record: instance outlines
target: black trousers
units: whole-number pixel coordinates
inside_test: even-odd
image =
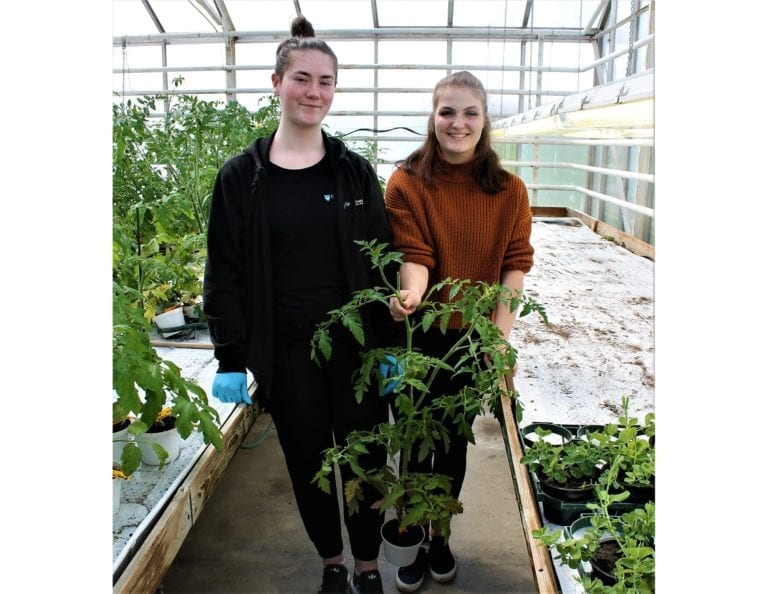
[[[375,425],[388,421],[387,401],[374,393],[367,394],[359,405],[355,399],[352,382],[353,373],[360,365],[359,351],[355,345],[334,339],[332,359],[321,366],[310,360],[310,349],[308,345],[282,343],[276,345],[272,395],[270,409],[292,483],[295,498],[304,526],[319,555],[324,558],[334,557],[343,551],[339,502],[335,478],[331,475],[331,494],[326,494],[311,480],[321,467],[324,449],[346,442],[346,436],[353,430],[371,430]],[[380,530],[384,517],[378,510],[369,508],[381,496],[366,485],[366,495],[358,513],[350,515],[345,500],[342,505],[344,520],[354,558],[365,561],[378,559],[381,541]],[[382,447],[359,459],[364,469],[386,465],[386,452]],[[340,470],[343,484],[354,475],[344,466]]]
[[[450,446],[447,451],[442,442],[437,442],[435,451],[419,463],[418,458],[418,445],[412,453],[408,468],[413,472],[442,474],[452,478],[451,495],[458,499],[466,474],[468,440],[458,432],[457,425],[448,419],[442,423],[448,435]],[[463,333],[458,330],[447,330],[445,336],[437,329],[430,329],[425,333],[419,329],[414,334],[414,345],[424,353],[442,359]],[[430,392],[424,404],[440,396],[457,394],[462,388],[471,384],[471,377],[467,374],[453,377],[451,372],[440,370],[431,386]],[[458,355],[448,361],[452,368]],[[471,427],[477,415],[473,415],[469,420]]]

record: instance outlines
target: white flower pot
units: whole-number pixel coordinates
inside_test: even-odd
[[[412,564],[416,558],[425,534],[425,530],[423,526],[417,526],[409,528],[408,532],[409,534],[408,539],[411,543],[406,546],[402,546],[392,542],[392,535],[397,533],[398,519],[393,519],[385,522],[381,529],[383,542],[384,554],[388,562],[397,567],[402,567]]]
[[[160,462],[155,451],[150,444],[157,443],[168,453],[168,457],[165,463],[167,464],[175,460],[179,453],[181,437],[176,429],[173,428],[168,430],[156,433],[145,433],[137,436],[136,442],[141,451],[141,462],[146,465],[157,466]]]
[[[120,506],[121,495],[122,485],[122,479],[118,478],[112,478],[113,488],[113,515],[117,514]]]
[[[154,318],[154,322],[163,337],[167,338],[178,334],[180,330],[169,332],[163,332],[162,330],[167,329],[180,328],[184,326],[185,324],[184,312],[182,307],[178,307],[160,314],[159,314]]]
[[[129,440],[128,428],[130,424],[119,431],[115,432],[113,430],[113,460],[120,463],[123,449]]]
[[[202,310],[202,301],[189,305],[183,306],[184,316],[189,319],[194,320],[200,320],[200,313]]]

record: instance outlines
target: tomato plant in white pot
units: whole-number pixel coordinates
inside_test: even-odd
[[[389,528],[401,537],[416,529],[415,555],[425,526],[430,525],[448,540],[452,516],[463,511],[462,502],[451,495],[449,476],[412,471],[408,466],[411,454],[417,452],[421,460],[438,448],[450,448],[444,424],[453,423],[473,443],[472,420],[481,413],[500,410],[500,398],[516,396],[507,390],[502,378],[514,370],[517,354],[490,319],[499,301],[524,316],[535,311],[546,321],[546,315],[542,307],[527,297],[511,293],[502,286],[460,280],[446,279],[431,288],[424,297],[413,322],[406,317],[404,345],[396,348],[378,348],[365,351],[354,381],[357,401],[365,397],[378,397],[372,387],[377,385],[381,394],[391,389],[391,403],[395,411],[393,423],[381,423],[369,432],[353,432],[344,443],[325,451],[324,463],[313,480],[325,491],[329,493],[334,464],[348,465],[357,476],[343,487],[351,511],[357,511],[364,484],[372,486],[381,496],[378,506],[382,513],[392,507],[397,517],[385,523],[382,531],[387,557],[394,564],[408,565],[412,560],[394,559],[388,555]],[[401,253],[387,251],[387,245],[373,242],[358,242],[380,275],[383,285],[354,293],[351,300],[339,309],[329,312],[328,318],[318,326],[312,340],[312,356],[316,361],[329,360],[332,350],[330,327],[339,324],[348,329],[361,345],[365,345],[361,309],[374,303],[388,304],[389,297],[400,292],[388,280],[384,270],[400,262]],[[455,344],[443,359],[431,357],[413,347],[413,334],[417,328],[440,327],[444,333],[450,317],[458,313],[462,316],[464,328]],[[472,380],[460,392],[427,399],[432,383],[440,370],[464,374]],[[383,467],[363,470],[357,460],[372,447],[382,447],[387,450],[389,463]],[[451,301],[446,304],[432,298],[444,287],[449,287]],[[382,364],[392,363],[393,375],[382,376]],[[520,417],[520,405],[516,398],[516,411]],[[452,367],[447,361],[453,358],[457,360]]]
[[[124,417],[135,417],[128,430],[135,440],[128,440],[123,447],[120,461],[123,470],[128,476],[137,469],[141,460],[141,452],[136,441],[152,427],[165,408],[171,407],[168,416],[174,417],[174,428],[182,439],[187,439],[193,431],[201,431],[205,443],[213,444],[218,450],[222,445],[219,415],[215,408],[210,406],[205,391],[193,381],[185,378],[176,364],[160,357],[150,343],[147,320],[131,301],[131,296],[126,294],[134,290],[114,285],[113,302],[113,388],[116,398],[113,403],[113,422]],[[153,448],[160,456],[157,461],[163,466],[162,451]]]

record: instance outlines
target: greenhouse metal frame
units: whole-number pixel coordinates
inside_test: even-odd
[[[422,142],[434,83],[447,73],[467,69],[485,82],[495,145],[505,165],[527,182],[532,206],[561,206],[585,213],[649,244],[654,244],[654,0],[402,0],[274,0],[198,0],[178,3],[159,0],[121,0],[114,2],[113,71],[114,101],[123,102],[138,96],[190,94],[209,101],[238,101],[252,110],[273,91],[268,83],[277,43],[287,37],[291,18],[302,13],[313,22],[318,36],[330,42],[339,57],[339,82],[333,107],[326,120],[330,130],[352,144],[372,143],[378,172],[386,179],[396,163]]]

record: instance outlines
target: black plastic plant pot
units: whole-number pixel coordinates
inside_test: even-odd
[[[594,484],[590,483],[586,485],[578,487],[571,487],[566,485],[562,485],[551,482],[547,482],[539,475],[539,481],[542,492],[562,501],[569,501],[580,502],[594,500]]]
[[[569,525],[577,519],[586,511],[585,502],[594,500],[593,484],[580,487],[570,487],[550,482],[546,482],[541,476],[537,476],[541,492],[548,496],[542,499],[543,514],[548,521],[562,525]]]
[[[624,484],[623,486],[630,494],[626,501],[631,503],[644,504],[655,500],[655,485],[644,486]]]
[[[543,514],[546,520],[554,524],[565,526],[569,525],[580,517],[584,510],[582,509],[572,509],[560,507],[546,500],[542,502]]]
[[[585,530],[592,528],[591,518],[594,517],[593,514],[582,514],[570,524],[567,527],[567,536],[570,538],[580,538]]]
[[[586,440],[588,439],[589,433],[602,432],[605,430],[605,425],[582,425],[577,429],[576,433],[576,437]]]
[[[556,445],[563,445],[572,440],[574,436],[569,429],[562,425],[548,422],[534,422],[522,428],[520,432],[525,446],[530,448],[539,437],[536,434],[536,429],[540,428],[551,432],[551,434],[543,438]]]
[[[600,579],[605,586],[612,586],[616,584],[617,580],[614,574],[615,562],[622,554],[621,549],[617,541],[613,538],[601,540],[595,553],[589,560],[592,570],[590,573],[593,579]]]

